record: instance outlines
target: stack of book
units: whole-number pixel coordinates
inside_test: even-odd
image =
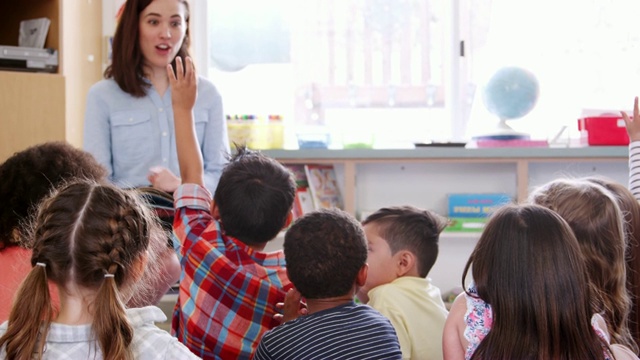
[[[323,208],[337,208],[344,209],[344,204],[340,189],[337,180],[334,165],[314,164],[301,165],[291,164],[287,166],[294,175],[297,185],[296,196],[293,209],[295,219],[313,210]]]
[[[509,195],[501,193],[454,193],[448,195],[448,215],[450,222],[449,226],[444,230],[450,232],[481,232],[486,222],[488,216],[499,207],[505,204],[512,202],[512,198]]]

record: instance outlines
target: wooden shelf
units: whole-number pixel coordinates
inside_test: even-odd
[[[549,148],[489,148],[477,149],[455,148],[426,148],[377,150],[365,149],[331,150],[316,149],[294,150],[261,150],[268,156],[272,157],[285,164],[303,164],[312,163],[341,165],[344,169],[343,186],[343,194],[345,202],[345,210],[355,215],[357,211],[356,186],[358,167],[370,164],[425,163],[436,164],[508,164],[513,166],[516,179],[516,201],[521,202],[527,198],[530,185],[530,164],[547,163],[578,163],[603,162],[626,163],[628,159],[628,148],[624,146],[613,146],[611,147]]]

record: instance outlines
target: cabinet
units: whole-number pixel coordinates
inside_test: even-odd
[[[0,71],[0,123],[2,127],[0,134],[0,162],[15,152],[44,141],[65,140],[76,146],[81,146],[86,93],[91,85],[101,79],[102,40],[101,1],[95,0],[22,0],[0,2],[0,44],[18,46],[19,24],[21,20],[48,16],[51,22],[45,46],[57,49],[59,53],[59,68],[57,74]]]
[[[386,206],[408,204],[433,210],[444,215],[447,209],[447,192],[505,192],[520,202],[526,199],[531,188],[559,177],[577,177],[595,175],[605,176],[626,185],[628,181],[628,147],[585,147],[581,148],[518,148],[500,149],[426,148],[395,150],[372,150],[360,149],[338,150],[262,150],[263,153],[286,164],[309,163],[334,163],[344,197],[346,210],[352,214],[357,215]],[[460,233],[442,233],[440,240],[440,249],[437,261],[429,275],[437,286],[446,292],[461,285],[462,270],[478,238],[478,234]],[[281,247],[282,239],[277,239],[269,249]]]

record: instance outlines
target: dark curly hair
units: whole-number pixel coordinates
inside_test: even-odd
[[[346,212],[335,208],[333,209],[321,209],[307,214],[297,220],[285,233],[284,248],[287,272],[291,281],[299,292],[307,299],[320,299],[345,295],[352,289],[361,268],[366,264],[367,254],[367,244],[363,228],[358,221]]]
[[[67,181],[79,178],[84,178],[96,181],[106,181],[107,170],[98,163],[92,155],[65,142],[56,141],[39,144],[16,153],[7,159],[0,166],[0,224],[0,250],[9,246],[17,245],[13,233],[28,216],[31,210],[56,187]]]

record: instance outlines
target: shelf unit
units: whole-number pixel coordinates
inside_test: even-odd
[[[18,46],[19,21],[41,17],[47,17],[52,20],[44,47],[57,49],[59,56],[58,74],[21,72],[15,71],[0,71],[0,121],[3,131],[0,132],[0,161],[25,148],[45,141],[64,140],[76,146],[81,146],[86,94],[90,86],[101,78],[102,39],[101,1],[57,0],[0,1],[0,45]]]
[[[628,159],[628,148],[623,146],[609,147],[551,148],[487,148],[477,149],[455,148],[427,148],[376,150],[366,149],[330,150],[313,149],[297,150],[262,150],[263,153],[285,164],[303,164],[307,163],[332,164],[342,168],[342,181],[345,210],[355,215],[359,209],[358,188],[358,174],[364,170],[366,166],[385,164],[430,164],[438,166],[459,165],[461,171],[468,165],[477,165],[472,174],[462,174],[472,176],[481,175],[483,167],[497,165],[507,166],[504,171],[515,174],[515,197],[518,202],[525,200],[532,185],[530,180],[541,167],[565,166],[578,163],[586,165],[615,164],[617,175],[621,182],[626,177],[624,173]],[[615,178],[608,173],[601,173],[603,175]],[[429,174],[419,175],[428,178]],[[594,172],[599,173],[594,165]],[[473,179],[471,178],[466,181],[471,183]]]

